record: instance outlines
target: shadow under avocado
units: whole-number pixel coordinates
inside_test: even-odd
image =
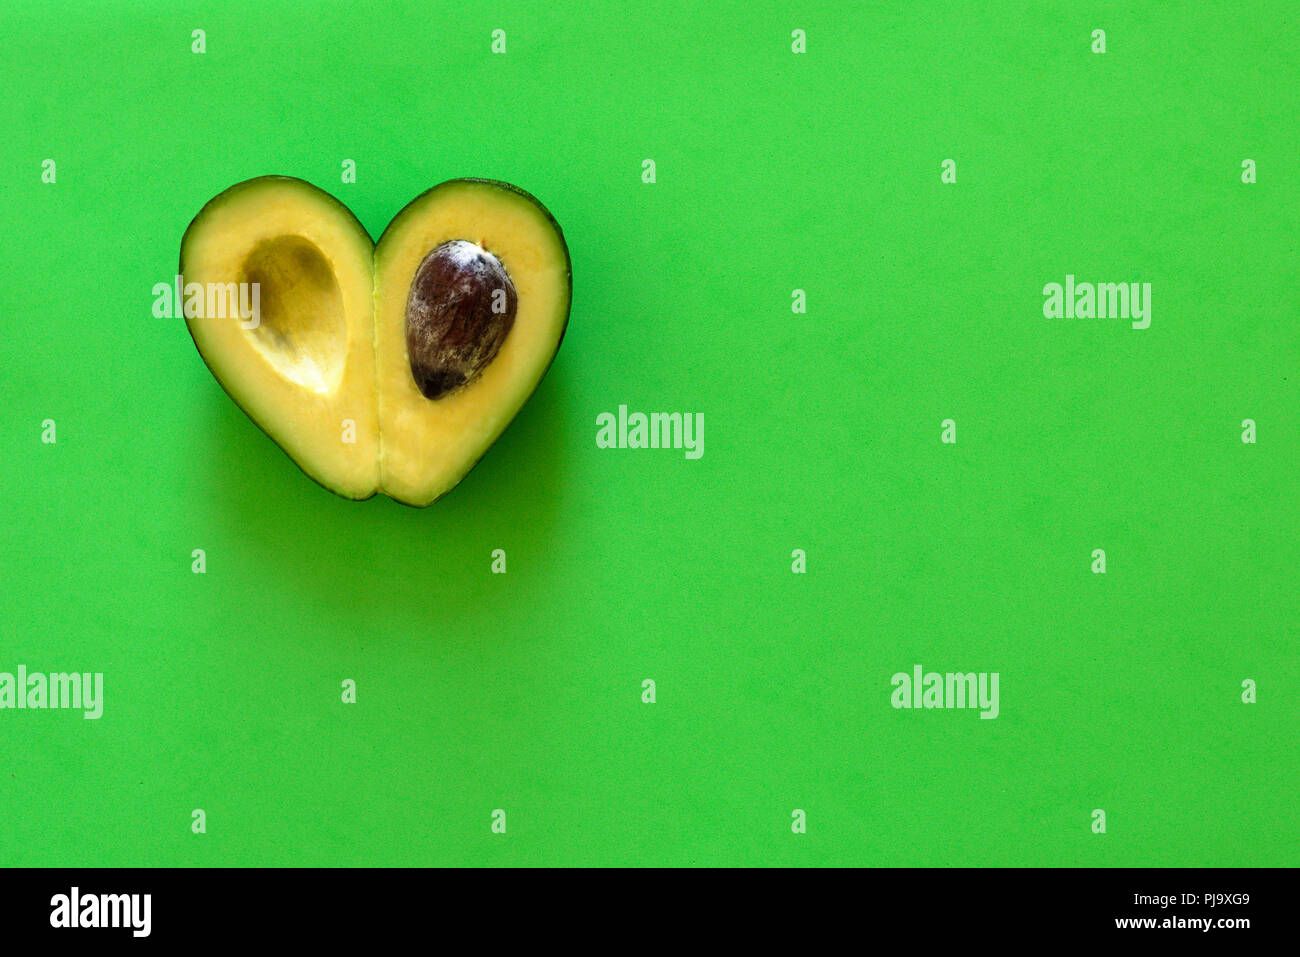
[[[419,618],[435,637],[441,623],[454,621],[458,631],[489,629],[512,592],[494,586],[490,569],[493,548],[506,548],[508,562],[515,562],[522,550],[533,564],[546,561],[551,549],[535,547],[553,534],[563,498],[571,414],[564,362],[559,357],[510,425],[459,485],[427,508],[411,508],[380,494],[361,502],[343,499],[314,482],[220,389],[212,389],[206,435],[209,452],[198,466],[209,472],[210,508],[240,544],[239,563],[261,588],[278,592],[312,613],[302,626],[326,638],[339,632],[358,638],[381,638],[407,619]]]

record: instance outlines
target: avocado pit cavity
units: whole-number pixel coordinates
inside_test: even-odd
[[[286,235],[260,242],[250,252],[243,263],[241,281],[259,287],[260,312],[258,323],[249,333],[254,345],[279,373],[294,382],[321,394],[334,390],[340,379],[346,359],[347,327],[342,292],[329,261],[317,246],[299,235]]]

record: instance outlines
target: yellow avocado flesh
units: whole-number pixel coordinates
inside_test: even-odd
[[[536,199],[506,184],[482,180],[454,180],[425,192],[399,213],[376,246],[350,212],[327,192],[290,177],[263,177],[233,186],[205,205],[182,241],[181,270],[186,288],[256,283],[260,294],[259,321],[254,329],[231,307],[224,316],[187,316],[187,325],[207,366],[237,404],[319,484],[347,498],[364,499],[380,491],[408,505],[426,506],[456,485],[495,441],[535,389],[555,354],[566,325],[571,298],[568,251],[559,228]],[[460,239],[490,253],[506,271],[515,295],[513,321],[494,355],[464,384],[429,399],[419,390],[407,350],[407,309],[417,271],[431,252]]]
[[[567,249],[557,225],[534,199],[501,183],[457,179],[430,190],[409,204],[391,223],[375,250],[375,360],[381,442],[379,488],[391,497],[411,505],[425,506],[456,485],[504,430],[535,389],[555,354],[567,323],[570,301],[570,271]],[[407,350],[406,313],[412,282],[424,258],[443,244],[458,240],[472,242],[500,260],[518,295],[514,323],[496,355],[479,376],[457,390],[435,399],[426,398],[415,383]]]
[[[378,490],[379,437],[374,372],[372,275],[373,243],[356,219],[330,195],[302,181],[284,177],[265,177],[239,184],[216,197],[196,217],[182,242],[181,271],[186,285],[258,283],[260,309],[256,329],[229,308],[226,315],[187,316],[186,321],[199,352],[231,398],[317,482],[343,496],[362,500]]]

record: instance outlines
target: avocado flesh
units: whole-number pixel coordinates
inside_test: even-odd
[[[426,506],[456,485],[501,434],[538,385],[559,347],[567,323],[571,296],[571,274],[568,250],[558,225],[538,201],[520,189],[496,181],[465,179],[446,182],[417,197],[394,218],[374,249],[375,364],[380,436],[379,487],[385,494],[409,505]],[[448,244],[478,247],[505,269],[512,287],[513,322],[488,362],[452,391],[429,390],[435,397],[426,397],[416,379],[408,346],[408,307],[412,301],[412,286],[428,256]]]
[[[495,441],[537,386],[558,349],[567,322],[571,295],[570,258],[559,226],[537,199],[513,186],[491,180],[455,179],[425,192],[397,215],[377,246],[347,208],[330,194],[294,177],[266,176],[236,184],[210,201],[193,220],[182,241],[180,270],[187,285],[256,283],[260,291],[259,324],[247,329],[233,309],[224,317],[186,316],[187,326],[204,361],[231,398],[316,482],[344,497],[364,500],[379,490],[408,505],[426,506],[456,485]],[[461,307],[457,282],[465,278],[463,267],[500,285],[508,316]],[[428,369],[408,349],[408,340],[418,350],[431,331],[411,322],[414,299],[434,318],[435,345],[462,361],[461,365]]]
[[[235,185],[210,201],[191,224],[182,241],[180,271],[186,284],[258,283],[260,304],[259,324],[249,329],[238,315],[186,317],[187,326],[204,361],[231,398],[316,482],[344,497],[364,500],[379,489],[379,434],[375,382],[373,304],[373,243],[363,227],[342,204],[325,192],[301,180],[270,175]]]

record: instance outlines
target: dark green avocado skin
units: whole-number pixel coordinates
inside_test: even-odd
[[[560,226],[550,212],[535,196],[519,187],[499,180],[471,177],[462,177],[445,181],[424,191],[409,202],[392,218],[376,243],[347,205],[327,191],[305,180],[296,177],[273,174],[251,178],[232,185],[206,202],[187,227],[181,241],[178,273],[183,277],[185,272],[185,250],[191,233],[209,208],[219,205],[236,193],[252,185],[268,181],[279,181],[296,184],[318,194],[333,204],[352,221],[360,235],[370,243],[372,248],[372,276],[375,255],[383,238],[414,205],[430,193],[452,184],[473,183],[505,190],[526,199],[540,211],[555,231],[565,255],[565,275],[568,294],[563,324],[554,350],[525,405],[548,374],[566,334],[572,306],[572,264],[567,242]],[[325,484],[306,472],[233,396],[215,373],[207,357],[195,341],[196,350],[213,378],[236,406],[315,484],[331,493],[352,501],[366,501],[375,496],[376,492],[358,498],[341,492]],[[460,487],[466,477],[475,470],[494,445],[495,440],[467,470],[455,486],[425,505],[420,506],[394,500],[405,507],[415,510],[424,510]],[[502,434],[514,423],[512,419]]]
[[[207,202],[191,221],[182,238],[179,259],[179,274],[185,276],[186,248],[192,232],[209,209],[218,207],[234,195],[253,185],[269,181],[277,181],[295,184],[317,194],[334,205],[355,225],[357,230],[373,248],[373,239],[348,207],[330,193],[300,178],[280,175],[265,175],[239,182],[222,191]],[[236,406],[268,437],[303,474],[320,487],[333,494],[351,501],[365,501],[374,496],[376,491],[360,498],[349,495],[325,484],[302,468],[297,462],[237,399],[233,396],[213,369],[211,363],[197,343],[187,322],[186,327],[204,364],[212,377]]]
[[[546,377],[557,356],[567,330],[572,304],[572,266],[567,241],[559,224],[545,206],[535,196],[519,187],[499,180],[473,177],[462,177],[445,181],[424,191],[411,200],[393,217],[375,245],[377,255],[384,238],[405,215],[422,199],[432,193],[447,186],[460,183],[471,183],[494,187],[520,196],[536,207],[545,217],[555,231],[565,255],[565,275],[568,292],[568,300],[565,305],[565,318],[554,351],[534,388],[524,403],[526,405]],[[416,510],[428,508],[460,487],[468,476],[474,471],[500,439],[499,437],[475,460],[455,486],[425,505],[416,505],[396,500],[401,505]],[[513,418],[503,431],[503,436],[514,422]]]

